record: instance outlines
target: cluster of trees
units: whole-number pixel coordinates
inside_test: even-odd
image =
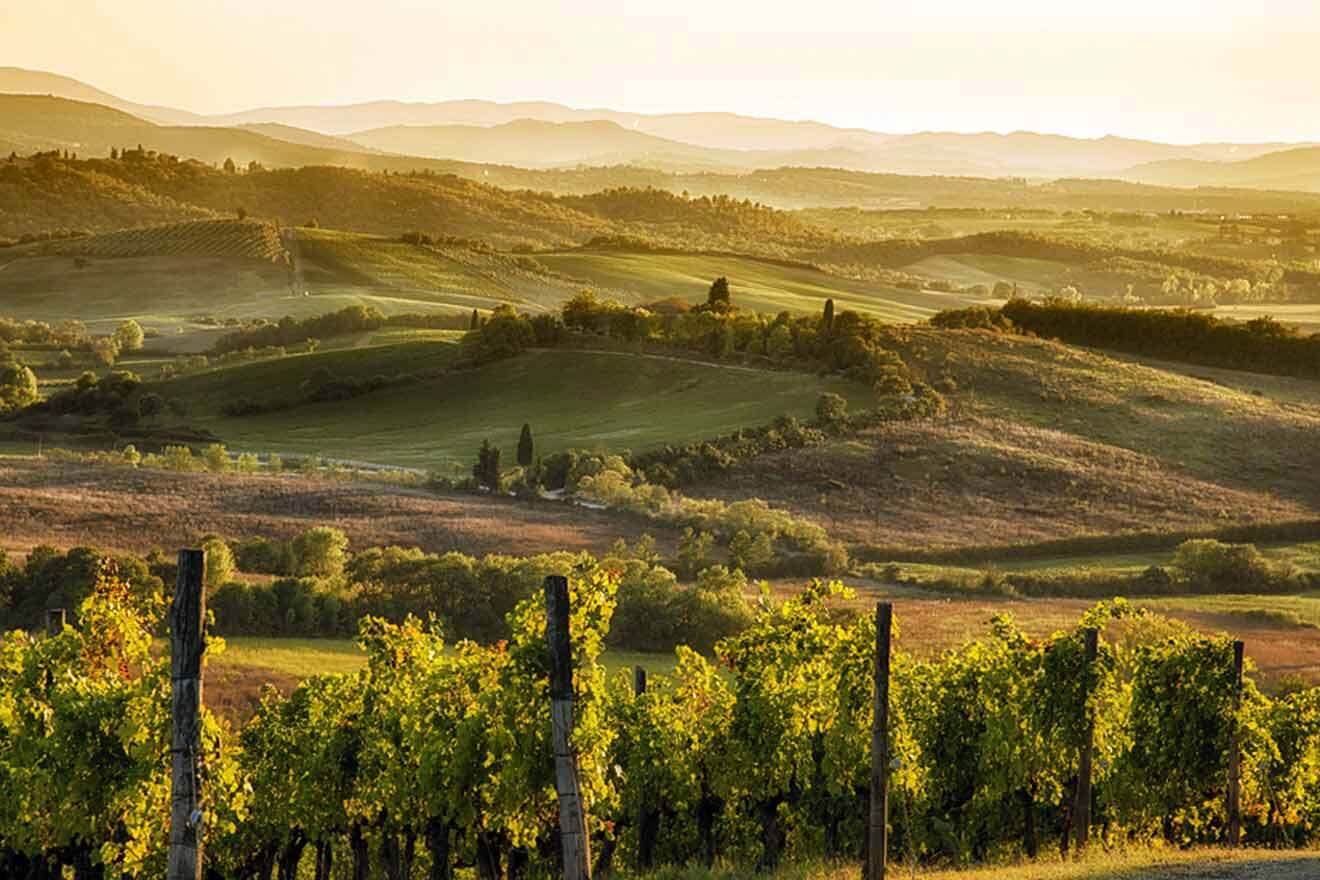
[[[63,349],[75,350],[89,348],[92,336],[83,322],[71,319],[52,324],[33,320],[20,321],[7,318],[0,318],[0,341],[10,345],[28,348]]]
[[[592,290],[584,290],[563,304],[560,314],[520,314],[505,304],[464,338],[470,360],[482,363],[509,357],[534,346],[552,346],[572,337],[568,334],[609,337],[626,343],[658,342],[719,359],[747,358],[771,365],[827,371],[870,386],[880,395],[907,395],[921,392],[923,385],[896,353],[884,346],[888,330],[883,322],[847,309],[836,315],[833,300],[826,300],[820,315],[762,314],[738,311],[726,277],[714,280],[705,302],[692,309],[660,303],[655,310],[599,299]]]
[[[1175,595],[1222,593],[1269,594],[1293,594],[1320,587],[1320,576],[1298,571],[1289,564],[1272,561],[1261,553],[1254,544],[1227,542],[1210,538],[1194,538],[1179,544],[1169,565],[1154,565],[1136,572],[1108,572],[1085,569],[1060,569],[1047,572],[947,569],[936,566],[922,566],[917,573],[908,573],[900,563],[869,562],[859,568],[862,573],[888,583],[899,583],[957,594],[985,594],[1001,596],[1080,597]]]
[[[678,446],[669,445],[630,457],[629,464],[644,475],[648,482],[671,487],[694,483],[713,477],[764,454],[789,449],[798,449],[821,445],[832,437],[885,422],[931,417],[943,412],[944,399],[931,389],[919,395],[881,398],[868,410],[850,411],[848,401],[840,395],[829,392],[822,394],[818,400],[814,419],[805,424],[793,416],[782,416],[767,426],[740,430],[725,436]]]
[[[141,420],[159,415],[165,409],[165,401],[159,394],[146,390],[140,378],[129,370],[114,370],[101,377],[90,371],[83,372],[70,387],[28,407],[24,414],[38,420],[46,416],[57,417],[71,415],[90,418],[104,417],[109,426],[116,429],[131,428]]]
[[[101,575],[111,573],[137,597],[161,596],[163,591],[163,578],[172,572],[163,567],[163,558],[158,552],[144,558],[131,555],[108,555],[91,548],[74,548],[64,553],[50,546],[37,546],[30,551],[22,564],[15,563],[0,551],[0,629],[31,629],[43,626],[46,608],[76,609],[89,597]]]
[[[378,547],[351,554],[347,538],[341,530],[319,525],[287,540],[261,539],[231,543],[214,534],[201,542],[207,553],[206,589],[217,632],[224,635],[352,637],[369,616],[402,623],[409,616],[438,619],[449,636],[492,644],[510,636],[506,619],[518,603],[535,594],[547,574],[600,566],[618,574],[620,595],[617,626],[609,638],[612,646],[631,651],[669,651],[681,643],[709,651],[718,640],[741,630],[751,619],[746,599],[747,581],[741,571],[689,556],[679,562],[701,564],[690,585],[679,584],[676,574],[662,564],[654,540],[645,535],[631,547],[622,542],[598,560],[585,553],[558,552],[527,557],[493,555],[475,557],[456,552],[429,554],[414,548]],[[137,597],[162,599],[165,584],[174,584],[175,564],[157,550],[145,557],[107,555],[85,546],[63,553],[49,547],[36,547],[21,566],[0,555],[0,628],[35,628],[41,626],[46,607],[78,608],[94,589],[99,577],[108,572],[126,583]]]
[[[37,377],[32,369],[6,351],[0,351],[0,416],[18,412],[35,403],[40,399]]]
[[[14,359],[11,348],[59,350],[61,355],[55,365],[63,369],[72,368],[77,361],[72,352],[86,352],[92,363],[104,367],[112,366],[123,353],[137,351],[143,349],[146,333],[136,320],[130,319],[121,322],[110,335],[94,336],[80,320],[66,320],[53,325],[36,321],[17,321],[0,317],[0,360],[8,362]]]
[[[562,471],[564,488],[580,501],[625,511],[671,526],[689,528],[699,541],[724,543],[731,559],[751,573],[769,575],[799,575],[834,574],[846,570],[849,562],[847,551],[840,542],[831,539],[823,528],[785,510],[773,508],[759,498],[729,503],[715,499],[694,499],[647,480],[645,476],[620,455],[572,453],[566,458],[546,462],[547,470],[557,482]]]
[[[1249,843],[1312,845],[1320,815],[1320,693],[1314,688],[1270,697],[1235,676],[1232,643],[1139,614],[1119,602],[1098,606],[1049,639],[1029,640],[1006,615],[993,619],[989,638],[926,660],[899,650],[892,659],[889,715],[891,859],[916,865],[1033,857],[1051,840],[1067,855],[1081,749],[1094,738],[1092,831],[1106,843],[1161,840],[1176,845],[1225,841],[1230,742],[1240,747],[1242,829]],[[538,594],[516,603],[507,618],[508,641],[488,646],[448,642],[434,625],[364,620],[358,636],[368,662],[354,674],[311,677],[286,698],[271,693],[235,739],[207,715],[203,728],[204,853],[217,877],[295,877],[304,863],[322,878],[344,862],[359,878],[376,871],[390,880],[470,869],[479,880],[547,875],[557,871],[558,839],[543,600]],[[617,577],[590,565],[570,578],[575,714],[573,744],[597,871],[724,860],[748,870],[773,868],[785,855],[805,859],[861,857],[870,784],[874,619],[840,616],[829,601],[844,588],[816,582],[792,600],[764,603],[746,628],[716,645],[719,668],[696,652],[680,648],[672,675],[654,675],[640,694],[626,674],[608,678],[600,662],[620,597]],[[0,647],[0,864],[13,876],[67,865],[113,876],[160,876],[166,860],[170,744],[168,660],[150,649],[162,608],[113,578],[103,578],[81,609],[79,626],[47,640],[11,632]],[[1084,631],[1125,618],[1123,641],[1100,640],[1095,661],[1088,663]]]
[[[932,318],[932,324],[943,327],[971,327],[1030,333],[1077,345],[1092,346],[1171,360],[1257,372],[1320,378],[1320,334],[1306,335],[1267,316],[1240,323],[1225,321],[1205,313],[1183,310],[1134,309],[1048,299],[1040,302],[1014,298],[999,310],[972,309],[943,312]]]

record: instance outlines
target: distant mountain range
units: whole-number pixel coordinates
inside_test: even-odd
[[[1278,143],[1177,145],[1117,137],[1086,139],[1030,132],[889,134],[803,121],[789,121],[721,113],[638,114],[604,109],[577,109],[549,102],[499,103],[475,100],[416,103],[381,101],[340,106],[270,107],[217,116],[129,102],[67,76],[0,66],[0,150],[64,148],[88,152],[149,141],[150,148],[208,161],[256,161],[269,165],[337,164],[374,170],[452,169],[457,162],[515,166],[532,169],[627,165],[679,173],[741,173],[779,167],[825,168],[901,174],[1031,178],[1110,178],[1173,186],[1223,186],[1320,192],[1320,145]],[[19,99],[15,95],[67,98]]]

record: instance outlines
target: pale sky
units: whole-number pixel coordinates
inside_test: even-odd
[[[0,63],[69,75],[130,100],[212,113],[283,104],[466,98],[509,100],[544,99],[576,106],[638,111],[723,110],[895,132],[1036,130],[1090,137],[1109,133],[1172,141],[1320,140],[1320,0],[904,0],[755,0],[612,0],[356,0],[218,0],[18,0],[0,10]]]

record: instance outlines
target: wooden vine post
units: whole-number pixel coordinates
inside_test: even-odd
[[[869,814],[867,826],[866,868],[863,880],[884,880],[887,868],[888,828],[889,739],[888,735],[891,633],[892,629],[892,603],[882,602],[876,605],[876,639],[874,665],[873,714],[871,749],[871,768]]]
[[[654,864],[654,852],[659,830],[660,815],[651,797],[651,791],[643,795],[637,818],[638,828],[638,842],[637,865],[640,870],[650,870]],[[633,688],[635,697],[640,698],[647,691],[647,671],[643,666],[635,665],[633,671]]]
[[[58,636],[63,632],[66,624],[66,610],[62,608],[54,608],[46,610],[46,636],[52,638]]]
[[[1095,724],[1095,718],[1090,705],[1092,696],[1091,684],[1098,655],[1099,631],[1094,628],[1086,628],[1084,632],[1084,679],[1086,683],[1084,695],[1085,704],[1084,731],[1080,750],[1074,808],[1073,812],[1076,850],[1080,854],[1088,845],[1091,819]]]
[[[204,591],[205,553],[201,550],[180,550],[178,558],[178,574],[171,612],[172,749],[171,808],[167,880],[199,880],[202,876],[202,814],[198,774],[200,747],[200,711],[202,700],[201,662],[205,647],[205,600]]]
[[[1240,709],[1243,685],[1244,652],[1245,646],[1243,641],[1234,641],[1233,646],[1233,689],[1232,707],[1233,717],[1230,724],[1230,732],[1228,766],[1227,807],[1227,842],[1229,847],[1236,847],[1240,844],[1241,828],[1240,801],[1241,787],[1241,747],[1238,726],[1238,713]]]
[[[574,724],[573,705],[573,688],[569,623],[569,594],[567,577],[549,575],[544,582],[547,618],[547,638],[550,655],[550,689],[553,751],[559,808],[560,834],[564,876],[568,880],[590,880],[590,847],[575,755],[570,744]]]

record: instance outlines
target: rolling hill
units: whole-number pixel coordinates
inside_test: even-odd
[[[837,308],[864,312],[888,321],[904,323],[925,320],[940,310],[982,304],[977,296],[900,288],[883,283],[855,280],[829,274],[813,268],[729,255],[660,253],[641,251],[585,249],[536,254],[537,261],[558,273],[583,281],[602,293],[626,303],[644,304],[674,297],[695,304],[705,299],[712,278],[729,277],[738,307],[757,312],[819,312],[826,299],[834,299]]]
[[[276,320],[287,315],[302,318],[333,312],[348,305],[369,305],[388,315],[403,313],[467,313],[474,308],[488,310],[505,301],[534,312],[556,306],[581,288],[581,282],[558,275],[533,260],[457,242],[421,246],[386,237],[315,229],[278,228],[266,221],[206,220],[0,249],[0,316],[56,322],[74,313],[97,329],[128,316],[167,332],[192,331],[191,321],[202,317]],[[171,337],[165,347],[177,349],[181,341]]]
[[[1320,192],[1320,147],[1299,147],[1270,153],[1237,161],[1214,161],[1182,159],[1142,164],[1128,170],[1122,176],[1129,179],[1166,186],[1213,186]]]
[[[609,165],[635,163],[653,166],[729,166],[739,164],[742,157],[735,153],[704,148],[635,131],[609,121],[557,122],[522,119],[497,125],[392,126],[353,133],[346,136],[352,142],[381,151],[463,161],[514,165],[533,168],[578,164]]]
[[[204,117],[186,110],[142,104],[126,100],[70,77],[43,71],[38,71],[9,66],[0,66],[0,94],[43,95],[65,98],[81,102],[105,105],[136,117],[164,124],[199,124]]]
[[[702,170],[719,164],[725,171],[756,167],[797,166],[927,175],[935,174],[1049,178],[1087,176],[1117,176],[1136,166],[1173,161],[1216,162],[1250,159],[1301,145],[1272,142],[1243,144],[1211,143],[1179,145],[1111,136],[1087,139],[1033,132],[924,132],[900,134],[837,127],[813,121],[790,121],[713,112],[642,114],[599,108],[577,109],[549,102],[444,101],[428,103],[378,101],[342,106],[269,107],[212,117],[125,101],[77,80],[42,72],[0,67],[0,93],[54,96],[113,107],[145,121],[210,128],[211,135],[191,140],[172,132],[157,132],[154,149],[220,162],[202,150],[216,138],[247,161],[284,165],[309,164],[257,142],[221,138],[215,131],[235,127],[301,146],[315,146],[340,154],[335,163],[379,168],[399,165],[363,165],[341,141],[317,141],[312,135],[346,136],[356,132],[403,127],[499,127],[511,124],[594,125],[606,122],[631,134],[672,142],[658,151],[678,170]],[[462,141],[452,132],[433,135],[425,156],[490,162],[473,144],[480,137],[470,133]],[[616,150],[619,133],[599,128],[600,144],[575,150],[594,161],[626,162],[657,154],[653,141],[645,150]],[[550,165],[527,144],[521,152],[505,147],[506,161],[535,166]],[[1289,189],[1288,177],[1251,185]],[[414,142],[397,133],[388,136],[401,144]],[[108,144],[89,140],[87,149]],[[0,142],[11,142],[0,130]]]
[[[945,421],[889,424],[815,448],[770,454],[738,469],[700,493],[731,499],[755,495],[813,518],[841,538],[862,545],[955,546],[1023,543],[1071,536],[1139,530],[1210,529],[1249,522],[1312,519],[1320,515],[1320,481],[1308,464],[1314,447],[1304,439],[1320,429],[1320,384],[1221,371],[1203,379],[1199,370],[1169,370],[1046,341],[974,331],[944,331],[915,326],[891,333],[885,343],[931,379],[943,378],[952,413]]]
[[[209,429],[235,449],[288,454],[314,454],[441,471],[451,463],[465,468],[485,438],[511,451],[523,421],[532,425],[541,455],[569,448],[647,449],[670,443],[682,443],[769,423],[784,413],[808,418],[821,392],[834,391],[860,401],[871,395],[868,388],[838,379],[614,352],[532,351],[507,361],[386,388],[351,400],[303,405],[262,415],[229,418],[218,411],[224,402],[244,397],[256,401],[294,397],[310,372],[323,366],[337,376],[391,374],[440,366],[455,355],[458,347],[444,342],[411,342],[371,349],[323,352],[237,366],[163,383],[157,388],[163,396],[199,402],[188,418],[191,424]]]

